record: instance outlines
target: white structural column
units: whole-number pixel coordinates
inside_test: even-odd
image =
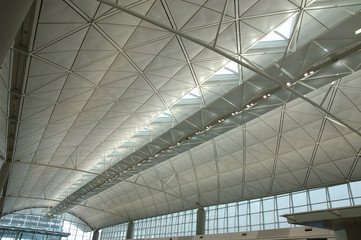
[[[204,208],[202,207],[200,207],[197,212],[197,216],[196,231],[196,235],[204,235],[205,233],[206,214]]]
[[[128,221],[128,226],[127,230],[126,239],[133,239],[134,235],[134,223],[135,222],[131,221],[129,223]]]
[[[99,230],[95,230],[93,233],[93,235],[92,240],[99,240]]]
[[[11,163],[9,162],[4,162],[1,167],[0,172],[0,191],[2,191],[4,186],[7,179],[7,177],[10,171],[11,165]]]
[[[0,35],[1,33],[0,42],[0,63],[2,63],[6,55],[9,48],[15,37],[33,2],[33,0],[13,0],[9,1],[5,0],[1,0],[0,3]]]
[[[5,200],[5,197],[1,196],[0,197],[0,215],[2,212]]]

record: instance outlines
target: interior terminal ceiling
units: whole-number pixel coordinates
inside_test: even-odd
[[[268,0],[132,1],[112,2],[147,17],[142,19],[95,0],[38,0],[34,5],[23,27],[30,26],[25,48],[18,39],[3,63],[1,70],[1,113],[0,150],[3,157],[11,147],[12,168],[6,190],[4,213],[35,207],[47,207],[50,215],[67,211],[79,217],[96,229],[127,221],[205,206],[256,198],[321,186],[327,186],[361,179],[361,166],[359,162],[361,141],[360,132],[361,50],[361,34],[356,33],[361,27],[361,2],[357,0],[329,1]],[[7,94],[15,77],[13,69],[25,71],[19,100],[16,130],[6,123],[12,108]],[[147,18],[176,31],[173,32],[148,22]],[[12,141],[7,136],[10,131],[15,133]],[[15,61],[19,54],[25,61]]]

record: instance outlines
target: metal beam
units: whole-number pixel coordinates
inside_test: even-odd
[[[301,17],[303,14],[303,9],[301,9],[298,13],[295,21],[294,26],[288,41],[286,48],[282,57],[282,59],[279,65],[278,71],[276,75],[276,80],[278,80],[280,72],[281,72],[283,65],[289,50],[292,43],[294,39],[296,32],[296,30],[298,26],[300,23]],[[305,1],[304,1],[300,4],[303,6],[305,5]]]
[[[16,161],[15,164],[21,164],[34,165],[46,167],[59,169],[71,171],[80,172],[84,173],[99,176],[97,175],[101,175],[99,173],[87,171],[86,170],[76,169],[68,167],[59,166],[53,165],[45,164],[34,162],[30,162]],[[0,177],[1,179],[1,175]]]
[[[1,192],[4,186],[11,168],[11,163],[9,162],[4,162],[1,167],[0,172],[0,192]]]
[[[16,35],[30,8],[34,0],[17,0],[15,1],[0,1],[0,28],[2,32],[0,40],[0,64],[2,63],[11,45],[14,40]]]
[[[213,47],[216,47],[217,42],[219,34],[221,27],[225,14],[228,4],[229,0],[226,0],[225,3],[222,14],[218,27],[217,31],[213,45]]]
[[[2,196],[5,197],[9,176],[11,169],[11,165],[14,161],[14,156],[17,140],[18,131],[20,123],[24,94],[26,83],[26,76],[28,72],[30,61],[30,57],[11,51],[11,65],[10,69],[11,73],[11,77],[9,86],[8,109],[8,113],[6,152],[5,160],[6,168],[1,175],[1,179],[0,192],[2,189]],[[16,11],[9,13],[13,16],[20,19],[20,25],[24,21],[20,30],[16,29],[15,33],[17,37],[10,42],[14,41],[14,46],[22,49],[27,52],[31,51],[33,43],[33,37],[35,33],[35,27],[38,19],[33,17],[40,11],[40,1],[36,1],[32,4],[33,1],[22,1],[14,1],[13,5],[18,5],[18,8],[27,8],[20,10],[13,6],[9,6],[8,11]],[[0,19],[2,19],[3,8],[3,3],[0,6]],[[23,14],[25,15],[16,16],[16,13]],[[0,46],[4,43],[0,39]],[[8,24],[7,20],[1,22]],[[4,26],[0,22],[0,27]],[[8,28],[3,27],[2,30],[3,30]],[[12,27],[17,28],[14,24]],[[31,10],[29,11],[30,6]]]
[[[205,48],[217,53],[226,58],[233,61],[246,68],[252,71],[269,80],[285,89],[299,97],[305,101],[309,103],[318,109],[342,124],[360,136],[361,136],[361,133],[350,125],[345,122],[321,106],[313,101],[304,96],[285,84],[278,80],[273,78],[265,72],[260,71],[252,66],[228,54],[223,51],[212,46],[207,43],[200,40],[189,35],[174,29],[170,27],[152,19],[127,8],[116,4],[108,0],[96,0],[107,5],[125,12],[133,16],[157,26],[186,39],[204,47]]]

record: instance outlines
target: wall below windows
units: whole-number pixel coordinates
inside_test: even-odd
[[[294,240],[305,240],[309,239],[328,240],[335,240],[334,231],[316,228],[302,227],[296,227],[292,228],[288,228],[268,230],[252,231],[233,233],[219,234],[215,234],[200,236],[179,237],[165,238],[157,238],[153,240],[226,240],[277,240],[281,239]]]

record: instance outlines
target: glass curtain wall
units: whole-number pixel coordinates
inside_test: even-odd
[[[92,236],[92,229],[88,227],[85,223],[73,215],[66,213],[56,218],[50,218],[45,216],[45,212],[41,211],[44,209],[27,209],[3,216],[0,220],[0,239],[5,240],[15,239],[30,240],[56,239],[67,240],[91,240]]]
[[[208,207],[205,208],[207,214],[206,227],[206,234],[214,234],[235,232],[250,231],[273,229],[292,227],[292,225],[288,224],[286,219],[280,216],[285,214],[318,210],[332,208],[344,207],[357,205],[361,205],[361,181],[324,188],[320,188],[301,191],[268,197],[258,199],[239,202]]]
[[[214,234],[284,228],[293,227],[293,225],[288,224],[286,219],[280,216],[284,214],[350,206],[361,205],[361,181],[329,187],[313,189],[284,194],[252,200],[243,201],[207,207],[204,208],[206,212],[206,234]],[[197,209],[134,221],[134,238],[154,238],[195,235],[196,229],[196,215]],[[127,223],[126,223],[102,229],[101,240],[105,240],[126,239]]]

